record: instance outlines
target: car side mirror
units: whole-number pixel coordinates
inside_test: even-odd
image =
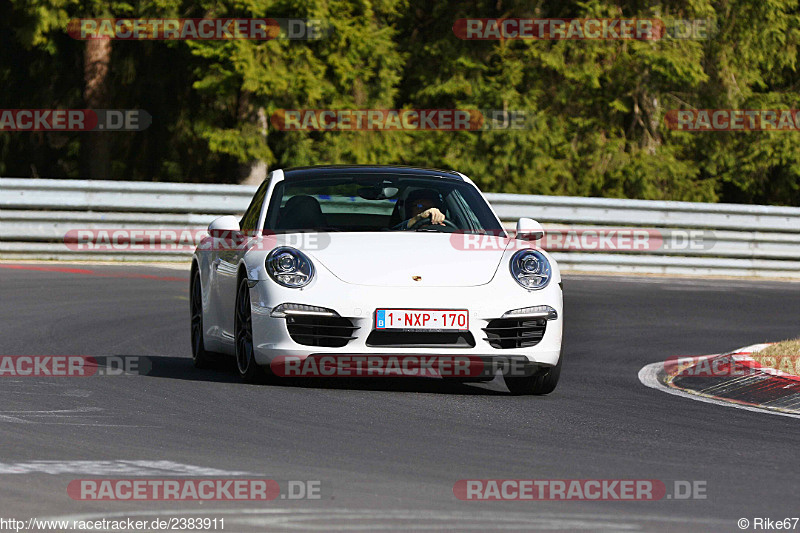
[[[209,224],[208,229],[209,233],[213,235],[225,232],[240,232],[239,220],[234,216],[230,215],[225,215],[214,220]]]
[[[516,228],[516,238],[523,240],[541,240],[544,236],[544,230],[540,223],[530,218],[520,218],[517,223]]]

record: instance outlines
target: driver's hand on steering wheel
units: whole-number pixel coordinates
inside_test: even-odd
[[[407,227],[410,228],[420,221],[430,217],[432,226],[434,224],[439,225],[444,225],[445,215],[437,208],[433,207],[425,210],[410,219],[408,223]]]

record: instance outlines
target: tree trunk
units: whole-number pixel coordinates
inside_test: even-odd
[[[268,166],[266,162],[261,160],[253,160],[239,164],[239,183],[245,185],[259,185],[265,180],[268,174]],[[267,135],[267,118],[265,108],[259,107],[255,117],[258,123],[261,135],[266,139]],[[247,98],[242,100],[248,100]]]
[[[91,39],[86,41],[86,45],[84,53],[84,101],[87,108],[92,109],[103,109],[108,107],[108,77],[111,58],[111,39]],[[85,134],[85,141],[82,145],[83,173],[90,179],[110,179],[110,149],[109,132],[96,131]]]

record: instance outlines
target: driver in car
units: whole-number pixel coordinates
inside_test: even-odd
[[[405,201],[405,213],[406,219],[391,229],[406,230],[411,228],[420,221],[430,218],[430,225],[444,225],[445,218],[441,196],[438,192],[432,189],[418,189],[410,193]]]

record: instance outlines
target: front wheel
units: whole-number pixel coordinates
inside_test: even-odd
[[[213,354],[205,349],[204,340],[204,336],[202,300],[202,294],[199,270],[195,272],[191,279],[190,292],[191,332],[192,356],[194,366],[199,369],[211,367],[214,360]]]
[[[504,376],[505,383],[512,395],[542,395],[552,393],[558,384],[563,358],[563,353],[559,358],[557,365],[542,373],[538,373],[531,376],[522,377],[516,376]]]
[[[240,377],[246,382],[251,383],[258,382],[264,373],[255,360],[253,342],[251,312],[248,279],[244,277],[240,280],[237,292],[235,310],[235,350],[237,366]]]

